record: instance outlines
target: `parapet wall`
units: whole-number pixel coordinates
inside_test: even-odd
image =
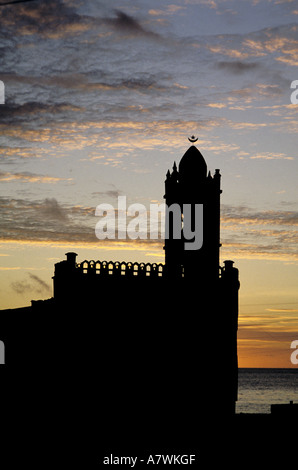
[[[161,278],[164,276],[165,268],[164,264],[160,263],[159,264],[153,263],[142,263],[102,261],[95,261],[93,260],[89,261],[85,260],[83,262],[76,264],[76,270],[79,270],[82,274],[91,275],[101,276],[106,277],[112,276],[113,277],[135,277],[133,276],[142,277],[148,277]]]
[[[168,271],[165,264],[161,263],[147,263],[110,261],[90,260],[85,260],[76,264],[76,253],[67,253],[67,259],[55,264],[55,276],[62,277],[64,281],[74,277],[78,278],[93,277],[114,279],[139,278],[164,279],[168,277],[173,278]],[[233,261],[224,261],[225,266],[219,269],[219,273],[218,277],[230,282],[232,279],[238,282],[238,270],[233,267]],[[175,279],[178,280],[184,278],[184,267],[181,265],[179,272],[175,271]],[[198,275],[200,274],[198,269]]]

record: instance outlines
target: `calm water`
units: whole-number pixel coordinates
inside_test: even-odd
[[[296,369],[239,369],[238,390],[238,401],[236,407],[236,413],[270,413],[270,404],[276,404],[289,403],[291,399],[294,403],[298,403],[298,368]]]

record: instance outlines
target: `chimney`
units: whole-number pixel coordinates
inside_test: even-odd
[[[230,260],[226,260],[225,262],[224,260],[224,265],[225,271],[230,271],[233,267],[234,261]]]
[[[76,263],[76,260],[77,254],[73,252],[68,252],[67,254],[66,252],[67,264],[68,262],[71,266],[75,267]]]

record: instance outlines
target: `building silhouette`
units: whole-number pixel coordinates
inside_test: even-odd
[[[183,216],[183,208],[187,203],[194,214],[196,204],[203,204],[203,246],[197,250],[186,250],[183,232],[178,240],[173,237],[173,214],[169,212],[169,232],[165,242],[165,264],[97,261],[76,261],[77,254],[72,252],[66,253],[66,260],[55,264],[54,285],[54,303],[64,310],[79,308],[89,316],[91,311],[100,317],[109,331],[113,331],[113,347],[109,354],[110,366],[121,374],[130,365],[130,374],[134,377],[136,390],[142,384],[144,396],[151,396],[144,409],[149,420],[161,411],[170,422],[173,409],[180,409],[180,419],[185,425],[192,415],[203,417],[234,414],[237,397],[237,335],[238,313],[238,271],[230,260],[225,261],[222,268],[219,264],[220,236],[220,172],[216,170],[214,176],[207,172],[207,165],[201,153],[195,146],[191,146],[181,159],[178,169],[175,162],[172,171],[167,172],[165,183],[165,199],[167,206],[177,204]],[[120,366],[122,359],[127,363]]]
[[[1,386],[2,399],[14,428],[13,443],[17,442],[23,464],[26,452],[31,461],[39,454],[59,461],[97,465],[108,455],[137,455],[140,460],[151,454],[195,454],[197,468],[207,468],[232,462],[261,463],[276,463],[276,457],[296,452],[294,432],[285,433],[283,429],[291,429],[297,406],[291,403],[287,406],[273,405],[271,415],[235,414],[235,404],[237,400],[237,340],[239,272],[228,259],[220,267],[220,174],[218,169],[212,176],[201,153],[192,145],[177,164],[166,175],[164,196],[167,206],[179,206],[181,214],[178,226],[174,212],[167,211],[168,230],[164,245],[165,264],[84,260],[77,263],[77,253],[67,252],[66,259],[56,263],[53,281],[54,293],[51,299],[34,301],[30,307],[0,311],[0,331],[5,350],[4,379]],[[185,236],[186,213],[196,214],[196,205],[203,204],[203,246],[197,250],[186,250],[185,242],[192,240]],[[15,433],[16,424],[21,432],[19,439]],[[182,235],[176,238],[177,226]],[[13,457],[15,453],[9,453],[10,464]],[[29,434],[30,425],[35,434]]]
[[[181,209],[180,229],[181,237],[175,238],[174,218],[172,212],[167,212],[168,236],[165,240],[165,264],[85,260],[77,263],[77,253],[67,252],[66,259],[56,263],[53,279],[53,299],[32,302],[31,307],[8,312],[1,317],[8,333],[5,338],[7,364],[21,364],[25,361],[43,369],[45,363],[55,364],[60,371],[77,363],[84,366],[83,380],[78,380],[74,388],[92,414],[98,416],[106,436],[126,433],[127,423],[133,423],[133,438],[155,439],[163,442],[167,439],[190,439],[196,435],[197,429],[234,415],[237,398],[237,335],[238,313],[238,271],[228,259],[221,268],[219,261],[220,241],[220,174],[218,169],[212,176],[200,151],[193,144],[183,156],[178,166],[174,162],[173,170],[166,175],[164,196],[167,206],[176,205]],[[183,228],[186,204],[193,215],[198,204],[203,204],[203,246],[197,250],[187,250]]]

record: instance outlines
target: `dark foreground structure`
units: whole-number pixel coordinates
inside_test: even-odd
[[[168,213],[169,234],[165,241],[165,265],[92,261],[86,261],[76,264],[76,253],[67,253],[67,259],[55,265],[54,286],[54,301],[65,310],[80,305],[81,311],[105,324],[98,330],[101,336],[104,331],[108,338],[102,338],[100,342],[108,340],[106,353],[107,359],[116,358],[111,368],[119,368],[119,374],[126,374],[123,383],[135,383],[131,390],[139,390],[140,395],[148,394],[148,399],[141,413],[148,413],[148,419],[156,420],[161,414],[170,417],[175,409],[179,410],[179,418],[186,424],[193,419],[191,415],[199,417],[212,413],[230,415],[234,413],[237,396],[237,334],[238,312],[238,270],[234,268],[232,261],[226,261],[223,268],[219,266],[220,231],[220,175],[217,169],[213,178],[207,171],[206,163],[198,148],[191,146],[180,161],[179,169],[174,165],[172,173],[167,173],[165,185],[165,198],[167,206],[174,209]],[[195,205],[203,204],[203,246],[198,250],[187,249],[186,240],[182,231],[182,220],[186,204],[190,208],[193,222],[198,223],[195,219]],[[180,217],[179,238],[175,238],[175,217]],[[224,360],[219,357],[218,346],[219,341],[224,349]]]
[[[220,174],[218,169],[212,177],[203,157],[196,147],[191,145],[176,168],[166,174],[165,199],[167,206],[176,205],[181,209],[180,234],[177,238],[174,212],[168,212],[168,236],[165,241],[165,265],[94,261],[77,262],[76,253],[68,252],[65,259],[55,265],[53,298],[45,301],[34,301],[31,307],[1,312],[1,332],[6,348],[6,391],[10,410],[24,417],[23,424],[33,420],[37,431],[34,440],[50,459],[49,442],[53,439],[54,455],[62,448],[63,459],[80,460],[89,468],[87,462],[99,464],[106,455],[140,455],[167,453],[196,453],[198,468],[203,468],[202,463],[230,463],[237,454],[236,449],[247,449],[248,434],[244,417],[235,416],[235,403],[237,399],[237,341],[239,272],[228,259],[221,268],[219,261],[220,239]],[[186,249],[189,239],[184,238],[183,224],[187,204],[193,216],[198,204],[203,204],[203,246],[197,250]],[[264,432],[273,426],[259,416],[257,427],[264,439]],[[49,423],[55,427],[49,434]],[[23,426],[23,436],[29,430]],[[256,434],[253,445],[258,445]]]

